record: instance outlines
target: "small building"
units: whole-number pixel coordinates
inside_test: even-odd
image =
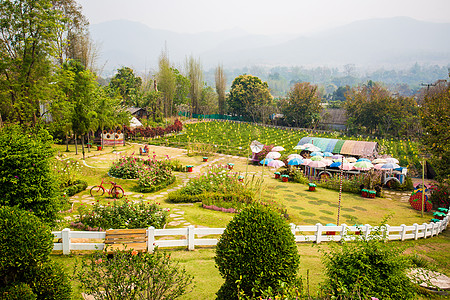
[[[346,130],[347,126],[347,119],[346,110],[341,108],[324,108],[321,112],[321,120],[319,126],[325,129],[342,130]]]
[[[137,118],[138,119],[142,119],[142,118],[147,116],[147,112],[145,108],[132,107],[128,107],[130,108],[125,109],[132,114],[131,115]]]

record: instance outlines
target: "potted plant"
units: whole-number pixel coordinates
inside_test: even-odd
[[[289,175],[281,175],[282,182],[288,182],[289,178]]]
[[[274,172],[275,178],[275,179],[279,179],[281,177],[280,172]]]
[[[228,163],[228,169],[231,170],[233,169],[234,165],[234,163]]]
[[[207,162],[208,161],[208,157],[203,157],[203,162]]]
[[[195,166],[191,165],[187,165],[186,168],[187,168],[187,172],[193,172],[193,167]]]
[[[311,183],[307,184],[309,185],[309,191],[315,191],[316,185],[317,184]]]

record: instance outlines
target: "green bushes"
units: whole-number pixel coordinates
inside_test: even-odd
[[[302,170],[296,169],[291,172],[293,174],[289,176],[293,178],[293,180],[294,182],[303,184],[307,184],[311,181],[303,174]]]
[[[2,194],[0,198],[0,205],[9,206],[17,206],[22,209],[26,210],[30,210],[38,217],[47,222],[52,223],[56,219],[56,215],[60,208],[61,204],[58,194],[58,183],[51,167],[53,154],[54,152],[51,147],[52,142],[52,138],[46,130],[35,128],[26,130],[16,126],[6,126],[0,129],[0,190]]]
[[[150,226],[157,228],[163,228],[167,221],[167,212],[159,207],[159,205],[141,202],[136,204],[127,200],[121,202],[115,201],[111,204],[103,205],[98,202],[95,202],[91,209],[90,209],[83,205],[79,207],[80,219],[78,223],[71,223],[72,226],[85,230],[103,230],[111,228],[117,229],[126,228],[132,229],[135,228],[146,228]]]
[[[269,287],[279,289],[280,281],[290,284],[296,282],[297,269],[299,265],[299,255],[295,244],[295,240],[287,223],[279,213],[267,207],[257,205],[245,208],[228,224],[217,245],[215,261],[221,275],[226,281],[217,293],[218,299],[238,299],[238,287],[244,294],[258,296],[261,290],[265,290]]]
[[[448,185],[444,184],[440,184],[437,186],[432,188],[430,199],[433,205],[433,209],[436,209],[440,207],[445,208],[449,208],[450,206],[450,188]]]
[[[71,185],[65,188],[64,193],[67,197],[70,197],[86,189],[88,185],[86,181],[80,180],[75,180],[73,183],[73,185]]]
[[[76,277],[80,283],[83,290],[87,293],[94,296],[97,300],[106,299],[175,299],[188,292],[191,287],[193,277],[171,260],[169,255],[157,252],[153,254],[147,253],[138,253],[135,251],[115,251],[110,257],[104,252],[96,252],[86,257],[82,261],[81,267],[76,274]]]
[[[53,247],[53,237],[48,226],[43,223],[37,217],[30,213],[16,208],[5,207],[0,207],[0,289],[2,293],[9,291],[15,290],[14,286],[23,292],[21,299],[70,299],[71,289],[70,282],[60,266],[51,263],[48,257]],[[12,294],[9,299],[18,299]]]
[[[343,178],[342,183],[342,190],[343,192],[347,192],[359,194],[360,192],[360,186],[364,186],[364,177],[362,176],[354,176],[349,179],[347,179]],[[321,182],[317,184],[318,186],[326,188],[335,190],[339,190],[340,188],[340,180],[339,176],[335,176],[325,181]]]
[[[380,231],[376,231],[368,237],[370,238],[359,237],[356,242],[343,242],[342,245],[332,244],[330,251],[323,252],[323,261],[326,271],[327,278],[324,285],[324,292],[329,295],[338,299],[370,299],[370,297],[375,297],[381,299],[416,299],[415,288],[411,281],[406,274],[409,267],[409,261],[402,253],[403,249],[391,244],[384,242]],[[379,226],[380,230],[385,226]]]

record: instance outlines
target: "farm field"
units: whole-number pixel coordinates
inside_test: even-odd
[[[125,155],[139,155],[139,147],[145,144],[132,143],[116,148],[108,147],[102,151],[92,150],[86,154],[86,161],[81,161],[82,154],[75,155],[74,146],[70,144],[70,152],[65,152],[65,145],[54,145],[61,158],[80,162],[80,176],[89,183],[88,189],[72,197],[73,211],[62,214],[57,230],[68,227],[71,221],[76,220],[77,208],[82,205],[91,205],[94,200],[89,194],[89,187],[100,183],[102,177],[106,183],[112,180],[123,186],[127,200],[157,203],[173,212],[183,212],[183,220],[176,220],[173,216],[169,218],[167,228],[184,227],[188,225],[224,228],[234,215],[227,213],[203,209],[200,204],[174,204],[166,201],[166,196],[174,187],[179,186],[207,169],[209,165],[234,163],[233,171],[244,175],[248,171],[249,176],[264,177],[262,198],[276,202],[286,208],[290,218],[289,222],[299,225],[336,223],[339,194],[335,191],[318,188],[313,192],[308,191],[307,185],[276,180],[273,175],[274,168],[246,165],[247,142],[257,138],[260,142],[281,145],[287,149],[288,145],[295,145],[301,137],[291,132],[279,133],[280,139],[275,142],[263,139],[261,133],[256,137],[249,135],[245,138],[234,137],[238,140],[242,140],[241,144],[233,144],[232,148],[226,145],[229,139],[223,140],[224,145],[215,144],[216,140],[203,140],[218,150],[208,155],[208,162],[202,162],[202,155],[188,156],[184,148],[174,148],[176,139],[187,138],[188,133],[182,135],[149,141],[149,154],[158,158],[167,157],[178,160],[182,165],[194,165],[194,173],[175,172],[177,179],[173,184],[162,190],[152,193],[140,193],[136,188],[136,180],[114,179],[108,176],[107,171],[114,161]],[[430,222],[431,214],[426,213],[423,219],[419,213],[411,208],[407,200],[409,192],[387,192],[385,198],[366,199],[354,194],[343,193],[340,223],[377,225],[385,216],[392,215],[387,224],[394,225]],[[214,264],[214,248],[205,247],[190,251],[182,249],[169,250],[173,258],[196,278],[194,291],[182,297],[182,299],[214,299],[214,294],[223,282]],[[407,253],[417,253],[436,265],[437,270],[450,275],[450,266],[448,262],[450,246],[450,238],[448,230],[438,237],[425,240],[397,242],[399,246],[405,246]],[[297,244],[301,258],[300,273],[305,280],[308,269],[311,294],[316,292],[324,277],[320,249],[327,251],[327,243],[319,244]],[[67,257],[53,254],[52,259],[62,262],[71,273],[80,256],[76,253]],[[195,127],[187,126],[186,132],[191,132],[196,127],[206,123],[197,123]],[[114,200],[104,197],[99,200],[105,204]],[[74,299],[82,299],[79,292],[74,294]],[[189,147],[189,137],[184,145]],[[229,132],[235,130],[230,127]],[[236,152],[227,152],[231,149]],[[197,142],[202,141],[192,138]],[[263,130],[258,128],[251,130]]]

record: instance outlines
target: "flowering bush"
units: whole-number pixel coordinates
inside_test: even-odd
[[[112,167],[110,168],[109,173],[111,176],[124,179],[134,179],[138,177],[139,171],[141,168],[142,163],[139,158],[136,158],[132,156],[128,157],[124,157],[120,158],[117,162],[114,162]]]
[[[75,184],[76,178],[79,173],[80,169],[80,165],[78,161],[72,160],[70,159],[64,160],[56,156],[56,160],[54,166],[54,171],[60,183],[61,187],[67,187],[72,185]]]
[[[141,202],[136,204],[126,200],[121,202],[117,201],[107,205],[103,205],[98,202],[94,202],[92,209],[90,209],[83,205],[79,207],[80,220],[76,223],[72,223],[72,226],[85,230],[92,229],[102,230],[110,228],[119,229],[126,228],[130,229],[137,228],[145,228],[151,226],[158,228],[163,228],[167,221],[167,212],[161,208],[156,204],[152,204]]]
[[[152,192],[161,189],[175,181],[175,176],[172,175],[172,167],[169,160],[156,160],[154,156],[153,159],[144,160],[144,164],[139,172],[139,178],[138,182],[140,191],[145,192]]]
[[[450,206],[450,187],[446,185],[442,184],[438,185],[431,188],[430,187],[431,192],[430,201],[431,201],[433,205],[433,209],[436,209],[440,207],[447,208]]]
[[[157,160],[155,154],[153,157],[145,160],[131,156],[129,157],[123,157],[117,162],[113,163],[113,165],[109,171],[110,176],[126,179],[133,179],[138,178],[138,184],[140,192],[152,192],[161,189],[175,181],[175,177],[172,175],[172,171],[176,164],[172,164],[169,158],[162,160]]]
[[[82,290],[98,299],[177,299],[182,295],[190,291],[193,277],[190,275],[167,255],[162,253],[157,252],[153,254],[149,253],[139,253],[136,251],[115,251],[111,257],[105,251],[99,251],[85,257],[82,261],[81,266],[77,271],[76,278],[80,283]]]

